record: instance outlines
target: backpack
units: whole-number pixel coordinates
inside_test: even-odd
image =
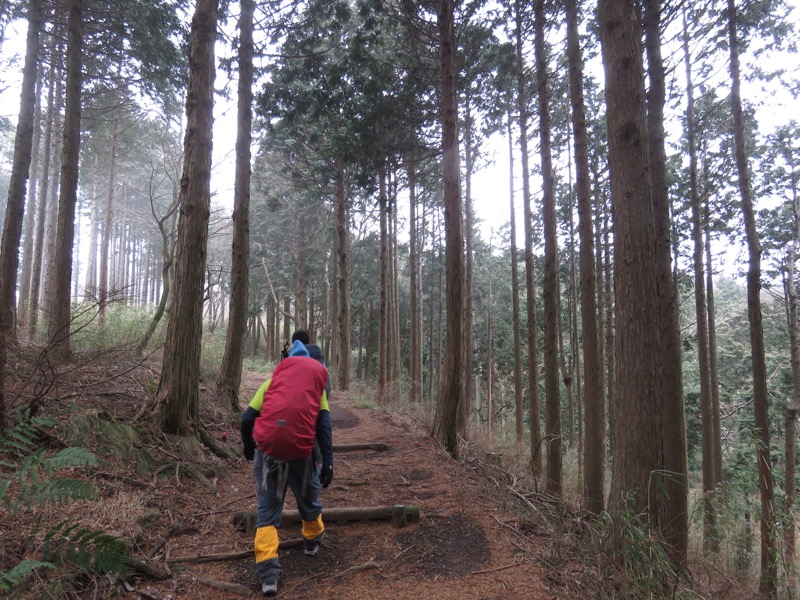
[[[281,361],[274,371],[270,385],[265,393],[260,415],[255,420],[253,431],[253,438],[265,455],[283,461],[290,461],[308,458],[312,454],[316,437],[316,422],[320,407],[320,400],[325,390],[328,379],[327,369],[315,360],[307,357],[295,356]]]

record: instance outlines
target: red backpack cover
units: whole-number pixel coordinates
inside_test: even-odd
[[[262,409],[254,424],[253,438],[264,454],[279,460],[289,461],[303,459],[310,456],[314,447],[316,432],[316,421],[320,408],[320,400],[325,389],[328,378],[327,369],[316,360],[308,357],[294,356],[282,360],[275,369],[269,386],[265,394]]]

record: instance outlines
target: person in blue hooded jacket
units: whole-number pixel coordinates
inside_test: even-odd
[[[292,490],[301,516],[305,555],[316,555],[324,536],[324,526],[321,515],[322,507],[319,497],[321,488],[327,488],[333,477],[332,435],[328,399],[330,385],[326,369],[320,370],[319,364],[324,365],[321,350],[316,346],[313,361],[308,348],[299,340],[295,340],[289,352],[289,357],[280,362],[272,377],[262,384],[241,417],[241,433],[245,459],[254,460],[254,475],[256,483],[258,505],[254,546],[257,573],[260,579],[262,593],[272,596],[276,593],[282,570],[277,550],[279,543],[277,528],[280,522],[287,485]],[[313,453],[307,458],[292,460],[279,460],[264,453],[254,439],[254,428],[267,403],[287,402],[287,393],[293,398],[319,397]],[[288,410],[301,405],[300,401],[290,400],[287,405]]]

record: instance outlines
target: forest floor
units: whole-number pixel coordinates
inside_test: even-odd
[[[316,557],[305,556],[300,546],[280,550],[284,570],[277,597],[286,599],[405,600],[624,598],[653,597],[634,593],[625,571],[601,550],[599,529],[583,514],[544,495],[486,456],[470,451],[458,462],[441,449],[414,412],[380,407],[335,389],[330,403],[335,445],[384,441],[389,450],[336,453],[334,482],[321,495],[326,509],[402,505],[418,505],[420,520],[395,529],[389,520],[326,522],[326,537]],[[241,458],[238,419],[212,391],[213,385],[201,384],[201,419],[221,446],[228,446],[235,458],[221,459],[190,439],[160,435],[142,410],[153,393],[157,364],[144,364],[133,369],[120,365],[116,374],[101,369],[59,378],[41,412],[58,415],[61,424],[50,440],[52,447],[85,444],[101,457],[101,464],[89,472],[100,499],[29,510],[13,517],[0,509],[0,572],[23,558],[43,560],[45,531],[63,519],[116,534],[127,542],[134,556],[167,573],[163,581],[136,571],[125,576],[87,576],[73,570],[71,578],[54,579],[47,570],[39,570],[9,595],[13,598],[119,598],[220,600],[238,597],[261,597],[252,554],[252,536],[234,525],[235,512],[256,510],[252,464]],[[729,578],[717,577],[704,585],[706,593],[667,597],[750,598],[752,593]],[[264,374],[244,373],[241,395],[243,405],[264,379]],[[278,529],[282,542],[300,539],[298,524],[285,523]],[[288,492],[285,510],[294,508],[294,497]]]

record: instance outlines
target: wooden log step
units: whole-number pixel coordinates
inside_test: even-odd
[[[395,527],[401,527],[408,523],[418,522],[420,518],[419,505],[403,505],[399,504],[390,506],[326,508],[322,510],[323,521],[328,522],[338,522],[372,520],[382,520],[391,521]],[[256,513],[251,511],[240,511],[233,514],[232,521],[237,528],[253,533],[255,529]],[[282,516],[282,522],[289,523],[298,523],[302,520],[298,510],[284,510]]]
[[[337,453],[353,452],[365,450],[373,450],[379,452],[383,452],[389,450],[388,444],[381,442],[373,442],[369,443],[361,443],[347,444],[333,445],[333,451]]]

